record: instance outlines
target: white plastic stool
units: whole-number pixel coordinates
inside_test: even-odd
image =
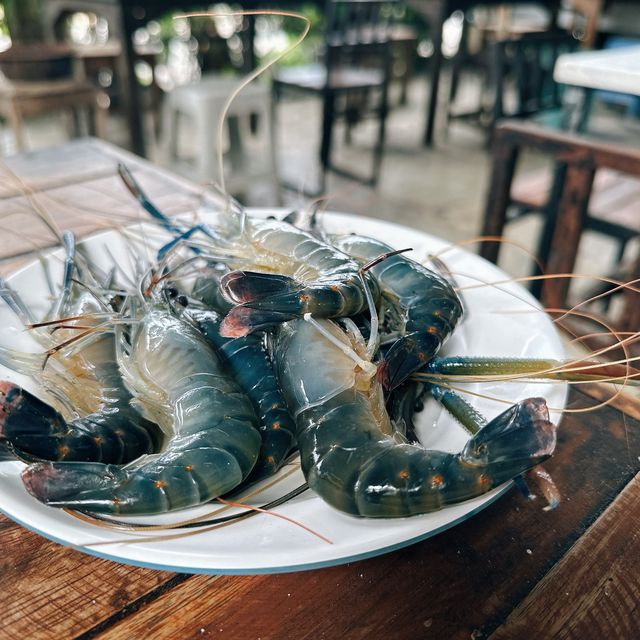
[[[258,181],[268,181],[273,189],[273,201],[265,204],[279,204],[279,191],[272,126],[271,92],[268,86],[255,82],[242,90],[232,103],[227,115],[225,128],[228,138],[228,147],[224,157],[226,190],[233,195],[244,195],[251,191]],[[195,129],[197,154],[194,177],[203,182],[219,182],[218,151],[218,123],[226,99],[240,83],[239,79],[207,74],[197,83],[176,88],[165,97],[163,119],[163,135],[165,152],[171,162],[178,159],[179,115],[190,118]],[[250,122],[253,118],[257,130],[252,132]]]

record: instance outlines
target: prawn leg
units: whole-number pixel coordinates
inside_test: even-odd
[[[118,172],[123,182],[129,191],[138,201],[145,210],[150,214],[153,219],[158,221],[166,230],[174,235],[174,239],[170,241],[160,248],[157,255],[158,262],[177,245],[189,239],[197,232],[201,232],[209,238],[214,239],[218,237],[209,226],[202,224],[196,225],[185,230],[173,222],[170,217],[161,212],[153,202],[151,201],[135,179],[129,169],[122,163],[118,163]],[[202,251],[197,247],[190,244],[190,248],[195,254],[199,255]]]

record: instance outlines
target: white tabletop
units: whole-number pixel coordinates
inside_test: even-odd
[[[640,46],[634,46],[617,49],[580,52],[564,54],[558,57],[554,70],[554,79],[558,82],[588,88],[613,91],[636,95],[640,96]]]

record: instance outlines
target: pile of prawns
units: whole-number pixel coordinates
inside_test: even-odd
[[[118,282],[116,264],[109,273],[97,268],[68,231],[63,234],[64,270],[60,293],[44,318],[37,319],[7,282],[0,283],[0,296],[43,347],[42,354],[0,348],[0,364],[36,379],[60,406],[58,410],[12,382],[0,382],[0,460],[24,460],[22,479],[29,494],[49,506],[113,515],[157,514],[197,506],[271,476],[297,450],[308,487],[334,508],[355,516],[386,518],[423,514],[478,496],[520,475],[551,456],[556,445],[556,431],[543,398],[526,398],[488,421],[444,382],[451,377],[512,373],[551,378],[590,379],[626,375],[622,368],[589,363],[566,374],[565,361],[439,357],[438,352],[463,316],[463,305],[450,276],[436,260],[430,269],[377,239],[354,234],[329,236],[317,228],[311,216],[292,215],[283,220],[253,218],[230,198],[217,226],[200,224],[187,228],[162,214],[145,195],[126,166],[118,169],[127,187],[172,239],[159,250],[155,263],[140,268],[136,282]],[[425,449],[416,441],[411,418],[419,397],[426,392],[437,398],[470,434],[465,446],[457,453]]]

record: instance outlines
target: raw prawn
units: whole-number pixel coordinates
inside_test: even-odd
[[[284,324],[278,331],[275,350],[275,361],[281,386],[297,423],[297,437],[303,472],[311,489],[332,506],[349,514],[370,517],[401,517],[434,511],[446,505],[476,497],[514,477],[546,459],[552,454],[556,443],[556,427],[550,422],[545,402],[542,398],[530,398],[513,406],[478,431],[458,454],[430,450],[397,441],[384,407],[381,386],[375,376],[375,367],[362,358],[365,352],[362,338],[352,329],[345,331],[330,321],[307,322],[296,320]]]
[[[233,339],[225,338],[220,335],[219,330],[222,318],[215,310],[190,310],[189,313],[206,338],[215,346],[237,382],[253,403],[260,420],[260,429],[262,444],[258,459],[248,479],[251,483],[273,474],[281,467],[295,443],[295,425],[280,391],[267,350],[264,335],[260,332]]]
[[[119,332],[124,344],[120,360],[123,373],[136,401],[170,436],[162,453],[145,456],[124,467],[94,463],[63,462],[39,463],[27,467],[22,475],[27,490],[40,501],[53,506],[78,508],[98,512],[128,515],[160,513],[197,505],[230,491],[246,478],[256,462],[261,442],[255,410],[197,329],[174,315],[165,306],[153,304],[129,328],[129,341],[121,327]]]
[[[369,274],[361,274],[358,263],[341,251],[292,225],[278,220],[253,218],[237,203],[227,196],[227,205],[215,229],[207,225],[198,225],[188,229],[160,250],[160,256],[181,243],[227,257],[225,261],[231,271],[223,276],[220,282],[221,291],[227,300],[235,305],[223,320],[220,332],[224,337],[239,337],[258,329],[267,327],[310,313],[317,317],[339,317],[353,315],[367,309],[367,286],[374,300],[378,297],[377,283]],[[127,187],[155,219],[175,236],[178,227],[151,203],[126,167],[119,165],[119,171]],[[239,270],[248,262],[252,265],[250,270]]]

